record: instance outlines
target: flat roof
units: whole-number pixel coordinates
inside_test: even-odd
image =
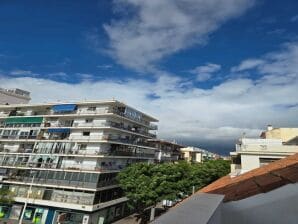
[[[197,193],[183,201],[176,206],[170,209],[169,211],[162,215],[152,222],[154,224],[184,224],[182,223],[189,224],[207,224],[210,219],[220,204],[222,203],[224,196],[215,194]]]
[[[153,142],[160,143],[168,144],[175,145],[182,148],[186,146],[181,145],[177,143],[171,142],[166,140],[160,139],[148,139],[147,141]]]
[[[122,102],[115,100],[89,100],[87,101],[81,101],[75,102],[71,101],[67,102],[68,101],[62,102],[58,102],[39,103],[33,104],[35,103],[21,104],[14,104],[4,105],[0,105],[0,109],[5,109],[16,108],[27,108],[42,107],[53,106],[59,104],[69,104],[84,105],[103,104],[111,104],[115,103],[121,106],[125,106],[131,108],[136,111],[140,113],[154,122],[158,122],[158,119],[155,118],[132,107]]]

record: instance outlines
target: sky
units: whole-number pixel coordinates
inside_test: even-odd
[[[261,131],[269,124],[275,127],[298,127],[298,2],[294,0],[155,0],[135,0],[41,1],[1,0],[0,5],[0,87],[5,88],[19,88],[30,91],[33,103],[104,99],[118,99],[159,119],[159,137],[186,145],[198,146],[223,154],[233,151],[236,140],[241,136],[258,137]]]

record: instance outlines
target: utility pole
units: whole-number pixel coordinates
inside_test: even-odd
[[[23,224],[22,223],[24,216],[27,206],[30,195],[32,192],[32,186],[34,181],[35,175],[35,173],[33,173],[33,175],[30,186],[29,185],[29,190],[27,191],[27,195],[24,205],[21,215],[19,222],[19,224]]]

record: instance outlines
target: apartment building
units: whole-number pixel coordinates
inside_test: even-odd
[[[238,175],[267,164],[294,154],[298,152],[298,146],[297,142],[298,132],[298,128],[273,128],[270,124],[265,131],[261,132],[260,138],[246,138],[244,137],[240,138],[236,144],[236,151],[230,153],[232,159],[231,170],[231,175]]]
[[[0,88],[0,104],[18,104],[29,103],[30,99],[31,100],[30,96],[30,92],[24,90],[18,89],[8,89]]]
[[[181,145],[174,142],[167,141],[162,139],[150,139],[148,141],[154,144],[157,150],[155,154],[155,156],[156,162],[160,163],[161,162],[173,162],[182,159],[182,155],[181,148],[185,147]]]
[[[15,224],[23,216],[23,223],[50,224],[54,223],[67,224],[97,224],[110,223],[126,214],[126,204],[127,198],[125,198],[115,179],[118,172],[129,164],[137,162],[154,162],[156,149],[148,140],[157,137],[152,131],[157,130],[156,119],[118,101],[113,100],[109,101],[98,101],[70,103],[4,105],[0,107],[0,179],[1,189],[8,189],[12,194],[14,201],[13,205],[0,205],[0,222],[10,220]]]
[[[211,160],[218,159],[220,156],[216,154],[200,148],[196,147],[188,146],[190,147],[187,147],[181,148],[182,156],[183,159],[189,162],[199,162],[199,163],[207,160]]]

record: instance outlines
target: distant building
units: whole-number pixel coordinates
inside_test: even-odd
[[[270,125],[267,130],[261,133],[261,138],[240,138],[236,145],[236,151],[230,153],[232,161],[231,168],[231,175],[238,175],[280,159],[294,154],[298,152],[297,138],[298,136],[298,128],[274,128]]]
[[[150,142],[154,144],[157,149],[155,156],[157,162],[163,162],[176,161],[181,159],[182,157],[182,155],[181,148],[185,147],[176,143],[160,139],[151,139],[147,141]]]
[[[212,183],[178,204],[167,212],[156,219],[152,224],[178,224],[182,223],[193,224],[227,224],[236,223],[271,224],[287,223],[288,224],[296,224],[298,219],[298,177],[297,173],[298,161],[298,154],[296,154],[256,169],[236,177],[232,177],[228,175]]]
[[[24,104],[29,103],[30,99],[31,100],[30,96],[30,92],[24,90],[18,89],[6,89],[0,88],[0,104]]]
[[[207,160],[211,160],[219,158],[219,155],[216,154],[200,148],[194,147],[188,146],[190,147],[181,148],[182,156],[183,159],[189,162],[202,162]]]

